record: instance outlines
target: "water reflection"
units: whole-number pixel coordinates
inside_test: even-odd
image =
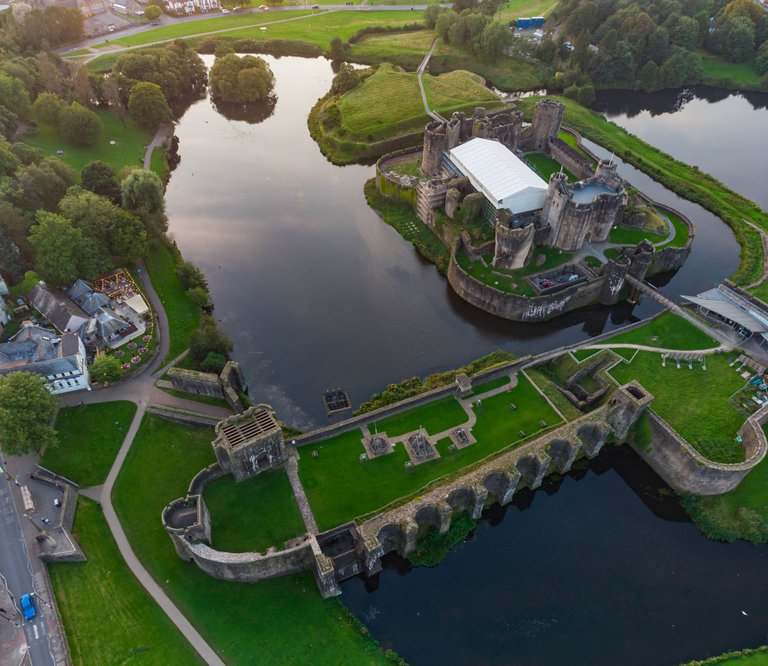
[[[768,582],[768,547],[711,542],[699,534],[663,481],[626,447],[607,447],[596,460],[582,462],[568,475],[551,477],[535,492],[521,491],[508,507],[490,506],[474,532],[436,568],[413,567],[397,555],[386,556],[384,570],[372,579],[359,578],[344,582],[342,599],[385,647],[394,649],[412,664],[510,664],[539,666],[545,664],[672,664],[764,642],[768,605],[763,592]]]
[[[277,101],[276,96],[271,96],[266,99],[245,104],[241,103],[225,102],[220,100],[212,99],[212,105],[215,110],[228,120],[237,121],[243,121],[250,124],[255,124],[260,123],[270,117],[274,112]]]

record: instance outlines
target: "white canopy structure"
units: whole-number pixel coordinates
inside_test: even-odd
[[[149,309],[146,303],[140,294],[136,294],[125,300],[125,305],[126,305],[139,315],[141,316],[148,313]]]
[[[497,141],[481,138],[475,138],[450,150],[448,154],[450,161],[461,173],[467,177],[474,188],[483,194],[495,209],[506,209],[512,213],[517,214],[543,208],[548,184],[506,147]]]

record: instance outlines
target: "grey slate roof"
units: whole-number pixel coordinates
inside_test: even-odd
[[[59,336],[55,331],[38,326],[30,325],[24,327],[7,343],[0,343],[0,374],[7,374],[14,371],[31,371],[46,376],[71,372],[79,372],[77,357],[79,346],[79,337],[74,333],[69,333]]]
[[[29,299],[32,304],[59,332],[76,331],[88,320],[87,314],[69,299],[50,290],[45,284],[40,282],[29,292]]]

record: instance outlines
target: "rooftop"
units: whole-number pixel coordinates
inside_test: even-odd
[[[523,193],[540,193],[542,201],[547,189],[547,183],[511,151],[498,141],[480,138],[475,138],[452,149],[449,153],[451,161],[469,177],[475,187],[486,195],[498,208],[503,201],[511,196]]]
[[[272,412],[266,406],[261,405],[251,408],[242,414],[228,418],[218,423],[215,429],[219,435],[231,449],[254,440],[268,433],[278,430],[280,427]]]
[[[77,370],[77,363],[75,358],[79,350],[79,340],[77,335],[73,333],[67,333],[60,336],[53,330],[26,323],[10,342],[0,344],[0,373],[5,373],[17,370],[22,370],[31,364],[36,364],[36,370],[45,375],[52,375]]]
[[[684,299],[694,304],[705,308],[733,321],[754,333],[759,333],[768,339],[768,312],[749,301],[724,285],[719,286],[694,296],[683,296]]]

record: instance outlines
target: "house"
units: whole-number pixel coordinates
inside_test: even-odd
[[[109,305],[110,301],[109,297],[103,293],[94,291],[93,286],[85,280],[77,279],[68,292],[69,298],[85,312],[89,315],[93,315],[98,309]]]
[[[24,322],[18,333],[8,343],[0,343],[0,374],[4,375],[18,371],[30,372],[38,374],[45,378],[48,390],[55,395],[81,390],[90,390],[85,348],[77,333],[69,332],[59,336],[55,331],[35,325],[30,322]]]
[[[50,290],[45,283],[41,281],[29,292],[29,299],[34,308],[38,310],[60,333],[77,332],[89,319],[88,314],[70,300]]]

